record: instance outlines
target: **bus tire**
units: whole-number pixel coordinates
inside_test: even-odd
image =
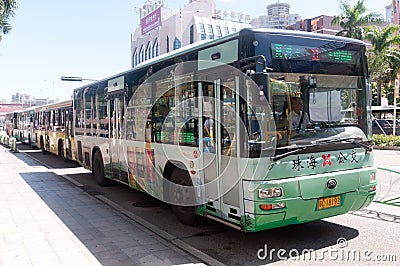
[[[106,186],[110,184],[109,180],[105,177],[104,172],[104,165],[101,153],[98,151],[96,151],[94,156],[93,159],[92,173],[98,185],[102,186]]]
[[[189,226],[193,226],[196,222],[197,218],[196,210],[196,206],[188,206],[172,205],[173,212],[176,217],[181,223]],[[177,184],[184,186],[192,186],[191,180],[186,171],[175,167],[171,174],[171,182]],[[177,189],[172,186],[170,190],[170,194],[173,198],[177,196]],[[194,193],[189,197],[194,199]]]

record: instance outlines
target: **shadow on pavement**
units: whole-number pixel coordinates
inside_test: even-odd
[[[115,184],[109,187],[98,187],[94,182],[90,174],[67,175],[83,184],[82,190],[93,196],[104,195],[123,208],[139,216],[163,230],[214,258],[229,265],[256,265],[275,262],[313,251],[313,256],[319,256],[323,249],[337,247],[338,239],[350,240],[358,237],[359,233],[357,229],[322,220],[299,225],[294,225],[253,233],[243,233],[222,224],[206,219],[200,219],[200,223],[194,227],[189,227],[179,224],[167,205],[154,199],[148,195],[119,184]],[[99,246],[108,251],[118,248],[121,241],[126,243],[133,237],[144,234],[139,232],[128,224],[124,225],[123,234],[115,228],[117,219],[122,218],[116,216],[113,209],[94,198],[88,199],[87,195],[75,189],[73,184],[53,173],[40,173],[40,178],[36,177],[38,173],[22,173],[22,177],[84,245],[103,263]],[[46,162],[51,168],[55,165],[62,166],[57,163],[58,157],[49,160],[48,155],[35,154],[35,157],[46,156]],[[277,252],[282,249],[286,252],[278,256]],[[22,155],[14,154],[18,157]]]

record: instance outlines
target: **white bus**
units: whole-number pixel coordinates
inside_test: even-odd
[[[376,192],[375,167],[373,166],[371,120],[371,91],[364,42],[333,36],[292,31],[279,31],[259,29],[246,29],[226,37],[206,43],[195,44],[149,60],[128,71],[76,89],[73,96],[75,156],[79,163],[93,172],[98,184],[105,185],[114,180],[144,191],[159,199],[171,203],[178,220],[187,225],[192,225],[198,215],[205,216],[246,232],[252,232],[291,224],[302,223],[341,214],[368,206]],[[292,127],[293,102],[302,105],[302,117],[298,126]],[[354,111],[346,122],[341,117],[350,104],[354,105]]]

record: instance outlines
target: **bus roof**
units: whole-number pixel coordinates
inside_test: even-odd
[[[246,28],[236,32],[214,40],[207,40],[199,41],[194,43],[169,52],[147,60],[139,64],[135,67],[100,80],[77,88],[74,90],[79,90],[85,88],[94,84],[107,81],[107,80],[116,78],[136,70],[140,70],[153,65],[161,61],[171,59],[177,56],[186,54],[190,52],[195,51],[199,49],[204,48],[225,42],[232,39],[238,38],[239,35],[246,32],[265,33],[286,36],[291,36],[303,38],[311,38],[316,39],[337,41],[340,42],[353,43],[361,45],[365,45],[366,44],[362,41],[355,39],[325,34],[308,32],[291,30],[280,30],[265,28]]]
[[[70,99],[71,100],[67,100],[51,103],[44,105],[39,106],[35,106],[34,110],[45,110],[55,108],[63,107],[67,107],[72,106],[72,100]]]
[[[365,42],[362,41],[357,39],[349,38],[345,37],[326,34],[316,33],[303,31],[289,30],[283,30],[264,28],[251,28],[247,29],[243,29],[242,31],[249,31],[262,33],[266,33],[278,35],[289,36],[293,36],[307,38],[336,41],[340,42],[353,43],[361,45],[365,45]]]
[[[180,55],[183,55],[196,50],[200,48],[215,45],[213,44],[224,42],[228,40],[233,39],[239,35],[239,32],[236,32],[215,40],[207,40],[199,41],[195,43],[188,45],[164,54],[158,56],[147,60],[139,64],[135,67],[120,73],[114,75],[86,85],[80,87],[75,90],[78,90],[84,88],[97,83],[106,81],[110,79],[116,78],[122,75],[151,66],[158,62],[170,59]]]

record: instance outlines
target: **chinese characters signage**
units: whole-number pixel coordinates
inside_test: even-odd
[[[161,8],[158,8],[141,19],[141,29],[142,35],[143,35],[160,26],[161,24]]]
[[[324,154],[322,154],[320,162],[322,162],[323,163],[318,163],[317,158],[313,155],[310,156],[306,159],[300,159],[300,156],[297,156],[297,159],[292,160],[292,170],[299,171],[300,171],[304,168],[308,168],[313,169],[323,167],[321,168],[329,167],[333,167],[337,165],[348,163],[352,164],[357,163],[359,162],[357,158],[357,155],[354,150],[349,154],[344,155],[342,152],[338,152],[334,158],[330,153]]]

